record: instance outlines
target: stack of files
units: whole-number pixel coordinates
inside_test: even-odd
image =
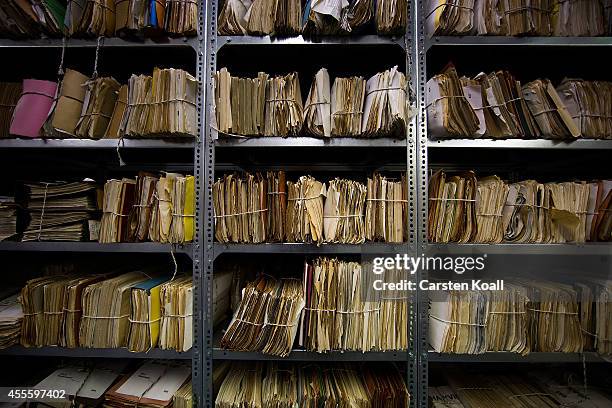
[[[160,286],[161,288],[160,295],[162,308],[161,311],[161,322],[159,340],[159,349],[167,349],[182,352],[189,350],[192,346],[193,342],[193,284],[191,276],[180,276]],[[217,281],[216,275],[214,281]]]
[[[376,0],[376,16],[375,14],[376,29],[378,34],[387,35],[403,35],[407,24],[408,14],[408,0]]]
[[[291,36],[298,35],[301,31],[302,17],[301,0],[226,0],[219,14],[218,21],[218,35],[276,35]]]
[[[464,84],[459,78],[454,66],[449,65],[442,73],[431,78],[427,83],[427,106],[428,128],[432,135],[438,136],[467,137],[474,135],[482,136],[484,132],[484,121],[478,116],[474,107],[478,108],[483,106],[480,92],[475,90],[473,84]],[[477,105],[478,99],[482,102]]]
[[[252,0],[226,0],[223,6],[219,12],[217,23],[218,31],[218,35],[224,35],[228,36],[235,35],[247,35],[246,27],[248,23],[247,12],[252,4]]]
[[[310,363],[297,366],[270,362],[265,365],[261,362],[250,364],[240,362],[232,364],[221,385],[215,401],[215,408],[254,407],[375,407],[382,406],[392,408],[407,407],[410,403],[410,396],[401,373],[393,365],[369,366],[361,367],[355,364],[328,365],[320,366]]]
[[[126,376],[116,383],[104,394],[104,407],[120,408],[137,405],[144,408],[164,408],[173,406],[173,398],[186,382],[190,382],[191,367],[182,363],[170,361],[147,361],[130,376]]]
[[[107,129],[110,123],[117,99],[118,93],[121,86],[113,77],[103,77],[88,81],[87,84],[81,115],[76,127],[76,135],[81,138],[98,139],[103,138],[106,134]]]
[[[124,114],[127,108],[129,87],[126,85],[121,85],[117,95],[117,99],[110,118],[110,122],[107,128],[105,133],[104,138],[113,139],[121,138],[122,134],[120,130]]]
[[[268,74],[260,72],[256,78],[248,78],[232,77],[226,68],[222,68],[215,74],[215,102],[216,124],[218,131],[225,133],[244,136],[253,136],[264,135],[264,113],[266,105],[266,85],[268,78]]]
[[[438,171],[430,177],[429,186],[429,202],[428,241],[441,243],[456,242],[463,243],[472,242],[477,232],[476,204],[477,182],[474,172],[467,172],[454,175],[448,175],[443,171]]]
[[[288,200],[285,225],[286,237],[286,242],[321,243],[324,239],[324,198],[327,190],[325,184],[310,176],[301,176],[296,183],[289,181],[287,183],[287,192]]]
[[[361,77],[354,76],[345,78],[336,78],[332,87],[331,94],[331,113],[332,121],[331,132],[332,136],[340,137],[351,136],[359,136],[362,132],[362,118],[365,116],[363,111],[366,91],[366,81]]]
[[[528,311],[530,312],[530,329],[532,350],[540,352],[556,352],[575,353],[583,351],[583,335],[579,317],[578,295],[576,290],[571,286],[558,283],[544,282],[529,282],[530,286]]]
[[[22,83],[0,82],[0,138],[5,138],[9,137],[9,132],[13,113],[21,96],[22,90]],[[0,14],[1,12],[1,6],[0,7]]]
[[[4,196],[0,196],[0,241],[1,241],[16,237],[17,233],[18,204],[16,204],[14,197]]]
[[[377,74],[370,78],[366,84],[366,94],[362,126],[362,132],[365,137],[387,136],[391,135],[398,138],[405,138],[406,134],[407,108],[408,104],[407,97],[407,92],[408,86],[406,77],[396,66],[391,69]]]
[[[547,393],[557,400],[562,407],[589,408],[605,408],[612,405],[612,399],[607,390],[589,385],[585,390],[584,384],[574,384],[565,380],[563,376],[569,373],[563,372],[538,370],[529,372],[526,379],[537,384]]]
[[[82,312],[82,298],[84,289],[88,286],[101,281],[106,276],[102,275],[92,275],[90,276],[76,277],[67,284],[64,296],[65,303],[62,329],[60,335],[60,345],[64,347],[75,348],[79,346],[79,334]]]
[[[586,81],[578,79],[565,79],[557,88],[561,101],[567,108],[577,127],[578,127],[583,138],[606,139],[612,139],[612,83],[600,81]]]
[[[114,243],[127,241],[129,232],[128,223],[130,213],[135,202],[135,193],[136,181],[133,179],[124,178],[120,180],[114,179],[107,181],[104,187],[103,211],[101,223],[99,243]]]
[[[285,171],[268,171],[266,175],[268,192],[268,215],[267,234],[268,242],[283,242],[285,238],[285,232],[286,226],[285,218],[287,210],[287,185]]]
[[[589,183],[589,201],[586,220],[586,236],[589,241],[612,241],[612,181],[608,180],[601,180]]]
[[[323,216],[324,220],[323,229],[326,242],[332,243],[359,244],[365,242],[365,231],[364,218],[365,202],[367,194],[366,186],[360,183],[350,180],[335,178],[329,182],[325,203]]]
[[[62,277],[57,278],[51,277],[40,277],[28,281],[21,291],[20,295],[20,299],[23,309],[23,322],[20,343],[26,347],[40,347],[46,344],[46,329],[45,324],[47,316],[45,313],[45,292],[46,286],[62,279]],[[59,317],[63,316],[60,311]],[[53,313],[56,311],[49,311]]]
[[[148,280],[148,276],[142,272],[129,272],[88,286],[83,290],[82,299],[82,312],[79,336],[79,346],[87,348],[121,348],[127,346],[130,326],[129,318],[132,310],[131,291],[133,287]]]
[[[266,241],[267,234],[266,230],[268,213],[267,200],[268,193],[264,177],[258,173],[254,175],[248,173],[242,178],[236,174],[227,175],[216,181],[213,187],[213,196],[215,215],[215,236],[218,241],[224,243],[261,243]]]
[[[554,35],[559,36],[597,36],[604,35],[606,32],[603,6],[600,1],[589,1],[572,0],[568,1],[559,1],[555,4],[553,17]]]
[[[128,241],[133,242],[140,242],[148,239],[152,216],[154,202],[154,198],[158,179],[155,175],[148,173],[140,172],[136,178],[135,193],[135,198],[133,208],[128,218]]]
[[[0,301],[0,349],[4,349],[19,343],[22,329],[23,316],[23,311],[21,303],[18,298],[18,294],[10,296]]]
[[[610,340],[612,337],[612,326],[610,323],[610,317],[612,314],[612,308],[609,300],[612,296],[612,282],[608,280],[596,280],[592,279],[582,283],[576,283],[575,288],[578,297],[580,310],[579,312],[581,329],[583,336],[583,349],[586,351],[596,351],[601,355],[612,356],[612,348]]]
[[[174,408],[192,408],[194,403],[193,396],[192,381],[188,381],[182,386],[177,390],[173,397],[173,401],[172,406]],[[178,2],[174,4],[179,4]]]
[[[115,0],[76,0],[72,6],[71,10],[67,12],[66,20],[69,33],[73,35],[75,34],[87,36],[104,37],[112,37],[115,29]]]
[[[196,79],[184,70],[176,69],[163,69],[155,68],[153,76],[141,75],[132,75],[129,81],[129,88],[127,100],[127,107],[121,121],[119,132],[120,136],[133,137],[151,137],[160,136],[183,137],[195,137],[197,133],[197,110],[196,101],[198,84]]]
[[[485,374],[472,374],[457,371],[447,374],[447,380],[463,405],[454,405],[459,407],[482,408],[493,408],[506,405],[518,408],[541,407],[560,407],[560,403],[551,395],[531,381],[513,375],[493,376]]]
[[[303,110],[299,79],[296,71],[283,76],[277,76],[267,79],[266,84],[265,114],[264,117],[264,136],[297,136],[301,130],[303,119]]]
[[[39,137],[42,132],[43,126],[48,117],[50,111],[55,100],[58,83],[55,82],[32,79],[26,79],[23,82],[21,95],[13,112],[9,131],[11,135],[34,138]]]
[[[168,243],[169,241],[173,218],[172,199],[174,192],[176,179],[181,175],[175,173],[167,173],[158,179],[154,194],[155,198],[149,226],[149,237],[151,241],[164,243]]]
[[[23,235],[23,241],[76,241],[89,240],[88,229],[88,220],[94,219],[94,212],[97,211],[96,190],[95,184],[89,180],[78,182],[27,183],[28,197],[26,206],[31,220]]]
[[[548,79],[533,81],[524,85],[522,89],[524,98],[541,132],[541,137],[549,139],[570,139],[579,137],[581,133],[580,129],[573,119],[557,92]]]
[[[262,398],[264,393],[263,386],[263,363],[255,363],[250,365],[245,363],[232,363],[226,375],[223,379],[215,400],[215,408],[233,408],[244,407],[263,408]]]
[[[331,137],[331,87],[329,74],[326,68],[321,68],[316,74],[312,83],[310,89],[304,108],[304,118],[303,131],[308,134],[319,137]]]
[[[104,395],[115,381],[121,376],[127,365],[127,361],[109,360],[103,362],[74,364],[74,363],[68,365],[57,369],[32,388],[41,390],[60,389],[64,391],[66,397],[71,399],[73,405],[94,407],[101,406],[104,401]]]
[[[430,386],[428,390],[429,408],[464,408],[464,406],[459,399],[458,395],[453,391],[451,387],[447,386],[438,386],[434,387]]]
[[[165,21],[165,29],[168,34],[173,35],[196,36],[198,31],[199,17],[198,2],[190,1],[171,1],[166,2]]]
[[[75,137],[77,127],[83,110],[89,78],[77,71],[71,69],[67,69],[61,82],[58,98],[52,109],[51,120],[47,122],[45,129],[47,135],[52,135],[59,138],[64,137]]]
[[[128,350],[132,352],[147,352],[152,348],[156,347],[160,336],[160,332],[162,316],[162,308],[167,306],[161,304],[161,294],[162,286],[168,282],[168,278],[164,277],[156,277],[140,283],[131,288],[131,310],[129,336],[127,346]]]
[[[305,34],[318,35],[330,35],[347,34],[358,31],[369,22],[372,20],[374,8],[373,0],[357,0],[350,2],[346,1],[340,2],[328,0],[307,0],[304,12],[304,26],[303,30]]]
[[[60,37],[64,32],[64,17],[66,10],[65,2],[58,0],[30,1],[9,0],[4,2],[0,7],[0,33],[4,36],[20,38],[36,36],[43,34],[53,37]]]
[[[477,181],[476,204],[476,216],[477,232],[474,238],[474,242],[490,244],[497,244],[503,242],[504,236],[504,224],[502,218],[505,210],[506,198],[510,189],[507,184],[496,175],[481,178]]]
[[[489,293],[472,291],[438,291],[436,300],[430,302],[429,335],[429,342],[435,352],[442,353],[473,354],[484,353],[487,349],[486,329],[487,325],[487,308],[489,301]]]
[[[466,35],[471,33],[474,28],[474,14],[475,0],[429,0],[425,10],[426,20],[426,30],[431,36],[454,35]]]
[[[376,241],[394,243],[399,243],[407,241],[408,227],[408,202],[407,181],[404,173],[399,180],[389,179],[376,173],[372,178],[368,178],[367,185],[367,192],[365,216],[365,238],[369,241]]]
[[[169,243],[182,244],[193,241],[195,230],[195,177],[190,175],[187,176],[177,175],[171,197],[172,215],[172,221],[169,236]]]
[[[528,35],[543,36],[550,35],[552,30],[552,24],[551,20],[553,8],[554,0],[533,0],[531,1],[517,0],[505,2],[506,6],[503,11],[507,30],[507,35],[513,36],[522,35]]]
[[[301,281],[296,279],[283,279],[277,280],[261,275],[257,280],[249,283],[243,293],[243,298],[226,331],[221,340],[220,346],[225,349],[237,351],[260,351],[267,354],[285,357],[291,352],[298,329],[298,321],[304,305],[304,300]]]
[[[525,287],[508,282],[504,287],[504,291],[493,291],[489,292],[486,325],[486,350],[498,352],[506,351],[525,355],[530,352],[528,310],[528,293]]]

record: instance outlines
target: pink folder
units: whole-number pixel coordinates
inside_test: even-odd
[[[20,98],[14,111],[10,129],[10,133],[14,135],[34,138],[40,136],[41,129],[46,121],[56,95],[57,83],[48,81],[29,79],[23,81],[23,90]]]

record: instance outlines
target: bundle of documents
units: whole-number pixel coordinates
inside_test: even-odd
[[[52,389],[62,389],[65,393],[65,397],[73,400],[67,405],[87,406],[92,407],[101,406],[104,400],[104,394],[120,376],[127,366],[127,361],[108,360],[103,362],[83,362],[72,363],[56,370],[33,387],[35,389],[43,390]]]
[[[552,30],[552,26],[551,17],[556,0],[535,0],[530,1],[520,0],[511,0],[513,1],[498,2],[503,5],[504,24],[507,29],[506,34],[511,36],[524,35],[546,36],[551,34]],[[491,16],[490,9],[488,15],[482,17],[496,18],[497,15]],[[484,11],[484,8],[491,5],[482,4],[480,11]],[[495,21],[489,21],[489,25],[495,25]],[[479,21],[480,15],[476,15],[475,19]],[[479,34],[487,34],[486,32],[481,33],[479,29]]]
[[[553,17],[554,25],[554,35],[559,36],[597,36],[602,35],[606,32],[603,6],[600,1],[569,0],[570,1],[559,1],[555,6],[555,13]]]
[[[83,290],[82,299],[82,312],[79,336],[79,346],[87,348],[119,348],[127,346],[130,326],[129,320],[132,310],[131,292],[133,287],[150,279],[142,272],[129,272],[88,286]]]
[[[18,206],[15,202],[15,198],[7,196],[0,196],[0,242],[15,237],[17,234],[17,228]]]
[[[3,36],[15,37],[19,38],[37,36],[43,34],[54,37],[61,36],[64,31],[64,15],[66,11],[66,4],[60,0],[46,0],[38,2],[28,1],[9,0],[0,5],[0,32]]]
[[[173,401],[172,406],[174,408],[193,408],[193,396],[192,381],[187,381],[182,387],[177,390],[173,397]]]
[[[218,21],[217,20],[218,35],[228,36],[237,35],[246,35],[247,33],[246,29],[248,22],[246,14],[252,4],[252,0],[226,0],[223,6],[219,12]]]
[[[156,347],[159,338],[162,315],[162,306],[160,293],[163,285],[169,280],[165,277],[159,277],[150,279],[132,287],[131,292],[131,314],[129,319],[130,325],[127,346],[129,351],[136,352],[147,352],[152,348]]]
[[[264,135],[264,113],[266,106],[266,84],[269,76],[261,71],[256,78],[246,78],[232,77],[225,67],[215,74],[215,103],[216,123],[219,131],[236,135],[251,136]]]
[[[22,330],[23,314],[23,310],[17,294],[15,294],[0,301],[0,349],[3,349],[19,343]]]
[[[332,121],[331,132],[333,136],[359,136],[362,132],[362,123],[364,104],[366,89],[366,81],[361,77],[350,77],[346,78],[336,78],[331,91],[331,109]]]
[[[288,203],[285,224],[287,242],[320,243],[324,241],[324,196],[328,193],[325,184],[318,181],[314,178],[310,176],[301,176],[296,183],[289,181],[287,183]]]
[[[215,237],[219,242],[252,243],[266,242],[267,233],[266,229],[268,216],[267,197],[268,193],[265,180],[262,175],[258,173],[254,175],[246,173],[244,177],[236,175],[226,175],[215,183],[213,187],[213,198],[215,213]]]
[[[121,137],[123,135],[121,132],[121,127],[124,115],[127,108],[129,87],[126,85],[122,85],[119,89],[116,102],[110,118],[110,122],[106,130],[104,138],[116,139]]]
[[[429,335],[430,344],[436,352],[443,353],[476,354],[483,353],[487,350],[486,328],[489,297],[489,292],[463,291],[439,291],[437,294],[439,299],[430,302]]]
[[[438,171],[430,177],[429,185],[428,226],[428,242],[456,242],[463,243],[472,242],[476,236],[478,228],[476,222],[476,204],[477,182],[474,172],[467,172],[455,175],[449,176],[443,171]]]
[[[71,69],[67,69],[62,80],[57,101],[54,105],[50,125],[46,133],[59,137],[75,137],[76,131],[83,109],[89,78],[77,71]]]
[[[391,135],[398,138],[405,138],[406,134],[407,106],[407,83],[405,75],[396,66],[391,69],[375,75],[368,80],[366,84],[366,94],[362,127],[362,132],[366,137],[382,136],[387,136]]]
[[[23,235],[22,241],[32,241],[36,240],[47,241],[74,241],[89,240],[87,221],[94,219],[94,213],[98,208],[96,198],[96,186],[92,181],[87,180],[78,182],[27,183],[28,197],[26,208],[30,215],[31,220]]]
[[[325,68],[321,68],[316,74],[311,86],[306,102],[304,110],[304,122],[303,129],[307,134],[319,137],[331,137],[331,99],[330,78],[328,72]]]
[[[578,127],[583,138],[606,139],[612,139],[612,83],[600,81],[585,81],[577,79],[566,79],[557,88],[561,101],[567,108],[577,127]]]
[[[91,36],[104,37],[112,37],[115,29],[115,1],[111,0],[77,0],[78,4],[84,6],[79,14],[73,7],[72,12],[76,14],[74,18],[80,15],[80,19],[75,19],[77,26],[71,29],[70,32]]]
[[[124,178],[120,180],[112,179],[106,182],[104,189],[103,211],[100,229],[99,243],[108,243],[127,242],[129,230],[128,225],[129,216],[135,201],[135,196],[136,180],[132,179]]]
[[[266,175],[267,179],[268,197],[268,220],[267,229],[269,242],[283,242],[285,238],[285,218],[287,210],[287,183],[284,171],[273,172],[269,170]]]
[[[63,326],[60,336],[60,345],[64,347],[75,348],[79,346],[79,334],[82,312],[82,300],[83,290],[88,286],[104,279],[104,275],[90,275],[92,276],[76,277],[67,284],[64,297],[65,301]]]
[[[485,325],[486,325],[486,351],[505,351],[512,352],[524,355],[530,352],[528,309],[528,293],[526,287],[509,283],[504,286],[504,291],[489,291],[488,298],[487,317]]]
[[[586,218],[586,238],[590,241],[612,241],[612,181],[608,180],[599,180],[588,184],[589,188],[589,200]]]
[[[431,35],[466,35],[472,32],[474,28],[474,14],[475,0],[453,0],[449,1],[443,0],[430,0],[425,11],[427,32]]]
[[[218,31],[219,35],[280,35],[289,36],[298,35],[301,31],[302,15],[301,4],[301,0],[227,0],[220,11],[218,19]]]
[[[557,139],[565,139],[576,138],[581,135],[581,131],[577,124],[575,124],[572,117],[556,91],[549,80],[544,79],[530,82],[523,86],[523,96],[544,138]]]
[[[154,201],[154,197],[157,184],[158,178],[151,174],[142,172],[136,177],[135,194],[135,198],[133,208],[128,217],[128,241],[133,242],[143,241],[147,240],[151,223]]]
[[[47,119],[56,96],[57,86],[56,82],[32,79],[26,79],[23,82],[21,95],[13,112],[9,131],[11,135],[35,138],[40,136],[44,124]]]
[[[172,207],[172,221],[168,239],[169,243],[182,244],[193,241],[195,230],[195,179],[192,175],[186,176],[178,175],[175,180],[170,203]]]
[[[498,177],[494,175],[478,179],[476,195],[476,216],[477,232],[473,242],[492,244],[501,243],[504,238],[504,227],[503,218],[505,209],[506,199],[508,195],[509,189],[508,185]]]
[[[162,308],[161,321],[159,340],[159,348],[174,350],[182,352],[191,349],[193,342],[193,285],[191,276],[182,276],[170,281],[161,286],[160,295]],[[215,282],[218,278],[215,276]]]
[[[253,35],[269,35],[273,33],[275,25],[278,0],[253,0],[253,1],[246,13],[247,24],[246,26],[248,34]]]
[[[434,387],[430,386],[428,390],[429,407],[434,408],[464,408],[464,406],[459,399],[458,395],[454,392],[452,388],[448,386],[438,386]]]
[[[26,285],[22,288],[20,295],[20,299],[23,309],[23,320],[20,343],[27,347],[40,347],[46,344],[46,336],[45,323],[46,319],[45,308],[44,296],[46,286],[51,284],[63,278],[45,277],[41,277],[27,281]],[[58,316],[53,317],[62,317],[63,311],[59,311]],[[50,311],[50,313],[55,313],[55,311]]]
[[[191,377],[191,367],[183,363],[170,361],[147,361],[132,374],[125,377],[113,385],[109,391],[105,393],[103,406],[117,408],[136,405],[147,408],[164,408],[172,406],[174,396]]]
[[[197,29],[198,3],[194,1],[166,1],[162,2],[156,1],[127,0],[116,2],[115,7],[116,18],[114,30],[116,35],[121,36],[141,36],[145,34],[158,35],[165,29],[167,33],[178,35],[195,35]]]
[[[116,102],[120,85],[113,77],[101,77],[103,78],[94,79],[87,82],[86,92],[82,112],[76,127],[76,136],[83,138],[98,139],[104,137],[112,116]]]
[[[9,137],[9,132],[13,113],[21,96],[22,90],[22,84],[20,83],[0,82],[0,138],[5,138]],[[1,11],[1,6],[0,7],[0,13]]]
[[[449,65],[442,73],[431,78],[427,83],[427,106],[428,128],[432,135],[438,136],[469,137],[477,134],[482,136],[484,125],[474,110],[474,102],[469,101],[473,96],[474,100],[481,100],[480,92],[466,92],[453,65]],[[482,103],[475,107],[482,107]]]
[[[153,76],[141,75],[132,75],[129,81],[129,88],[127,102],[127,108],[123,116],[120,128],[120,134],[129,137],[148,137],[157,136],[188,137],[197,135],[196,119],[197,115],[196,101],[198,84],[196,79],[184,70],[176,69],[164,69],[154,68]]]
[[[297,71],[283,76],[278,76],[267,79],[266,84],[265,114],[264,125],[264,136],[297,136],[301,129],[303,120],[303,113],[302,100],[299,81]]]
[[[323,229],[326,242],[334,243],[355,244],[359,244],[365,242],[365,235],[364,214],[366,195],[367,195],[366,186],[360,183],[350,180],[335,178],[329,182],[324,208],[323,223]]]
[[[199,13],[198,6],[198,2],[194,1],[172,1],[166,2],[165,28],[167,33],[174,35],[195,36],[198,31]]]
[[[589,385],[585,388],[579,381],[575,383],[566,380],[574,373],[572,371],[568,372],[565,370],[539,370],[535,371],[530,371],[525,379],[535,383],[559,402],[560,406],[565,407],[588,408],[604,408],[612,405],[612,399],[606,389],[601,389],[597,386],[593,387]]]
[[[261,276],[256,281],[249,283],[244,291],[242,301],[221,341],[221,348],[240,351],[259,351],[268,354],[286,357],[291,352],[298,328],[298,321],[304,305],[302,282],[296,279],[281,279],[277,281]]]
[[[344,1],[340,2],[331,0],[307,0],[304,15],[305,24],[303,30],[305,34],[322,35],[334,35],[351,33],[352,31],[356,31],[372,19],[373,9],[373,5],[372,0],[356,0],[352,2]]]
[[[167,173],[158,179],[154,194],[153,208],[151,216],[151,220],[149,226],[149,237],[151,241],[164,243],[168,243],[173,219],[172,215],[173,213],[172,204],[172,196],[174,192],[176,180],[179,175],[176,173]]]
[[[378,34],[389,35],[404,35],[408,17],[408,0],[376,0],[376,28]]]
[[[398,182],[375,173],[372,178],[368,178],[367,185],[367,192],[365,216],[365,238],[369,241],[377,241],[395,243],[405,242],[408,234],[408,200],[407,181],[404,173]]]
[[[370,365],[361,367],[357,365],[346,364],[321,367],[310,363],[298,367],[271,362],[264,367],[262,362],[253,364],[233,363],[222,383],[215,402],[215,408],[258,407],[313,407],[317,406],[352,407],[375,407],[382,406],[392,408],[404,407],[410,405],[410,396],[401,373],[393,365],[375,366]]]

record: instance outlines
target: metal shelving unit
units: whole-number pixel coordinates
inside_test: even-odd
[[[323,36],[315,38],[305,38],[301,35],[295,37],[281,38],[266,36],[261,37],[249,36],[217,36],[217,51],[223,47],[227,46],[242,45],[270,45],[274,44],[287,45],[334,45],[353,44],[370,45],[395,44],[403,48],[405,47],[405,42],[403,37],[387,37],[375,35],[343,36]]]
[[[103,244],[96,242],[18,242],[4,241],[0,243],[0,252],[56,252],[79,253],[166,253],[173,252],[179,254],[185,254],[191,257],[193,249],[193,244],[178,245],[166,244],[153,242],[131,243],[117,243]]]
[[[409,356],[407,352],[360,352],[354,351],[321,353],[311,352],[300,350],[293,350],[289,356],[285,357],[279,357],[266,355],[261,353],[241,352],[233,352],[215,348],[213,351],[213,359],[218,360],[234,360],[243,361],[247,360],[258,361],[313,361],[336,362],[373,362],[377,361],[398,362],[406,362]]]
[[[199,50],[199,37],[179,37],[175,38],[169,37],[162,37],[154,39],[149,38],[141,40],[127,40],[120,38],[113,37],[111,38],[103,38],[103,47],[162,47],[166,48],[171,47],[189,47],[195,50]],[[38,48],[42,47],[49,48],[61,48],[65,46],[72,48],[93,48],[97,47],[97,43],[96,39],[90,39],[68,38],[65,42],[60,38],[42,38],[38,39],[25,39],[21,40],[7,39],[0,39],[0,48]]]
[[[612,149],[612,140],[580,139],[573,141],[563,141],[539,139],[540,140],[531,140],[509,139],[504,140],[482,139],[448,139],[446,140],[429,140],[428,145],[428,149],[446,149],[450,148],[473,149],[549,149],[572,150],[608,150]]]
[[[604,362],[605,360],[596,353],[592,352],[578,353],[572,353],[534,352],[524,356],[516,353],[504,352],[489,352],[482,354],[469,355],[467,354],[442,354],[431,351],[427,354],[430,362],[451,363],[573,363],[592,362]]]
[[[143,359],[171,359],[188,360],[194,358],[191,351],[181,353],[170,350],[153,349],[148,352],[142,353],[131,352],[124,348],[116,349],[97,349],[52,347],[30,348],[20,346],[14,346],[7,349],[0,350],[0,356],[40,357],[56,357],[79,358],[96,358],[119,359],[130,358]]]
[[[80,149],[108,149],[112,150],[121,149],[194,149],[195,145],[194,140],[172,139],[102,139],[98,140],[88,139],[32,139],[16,138],[14,139],[0,139],[0,149]]]
[[[612,46],[612,37],[528,37],[484,36],[438,36],[425,39],[425,50],[437,45],[464,46],[498,46],[527,47],[531,46],[564,47],[572,46],[591,47]]]
[[[260,138],[220,138],[215,142],[217,148],[268,148],[272,147],[279,148],[295,148],[304,147],[329,148],[339,148],[354,147],[359,148],[388,147],[400,149],[406,149],[406,144],[405,140],[385,138],[375,139],[353,138],[338,138],[322,139],[311,137],[298,137],[292,138],[270,137],[262,137]]]

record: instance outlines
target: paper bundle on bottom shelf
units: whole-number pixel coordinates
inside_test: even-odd
[[[346,365],[320,366],[312,364],[290,365],[275,363],[255,363],[251,364],[235,363],[231,367],[220,388],[215,401],[215,408],[233,408],[245,406],[256,407],[290,407],[297,406],[307,408],[321,406],[334,406],[369,407],[377,406],[384,400],[385,407],[394,408],[407,407],[410,401],[410,396],[402,375],[393,365],[383,366],[370,366]]]
[[[21,335],[23,318],[23,310],[18,298],[18,294],[16,294],[4,299],[0,299],[0,350],[19,343]]]

